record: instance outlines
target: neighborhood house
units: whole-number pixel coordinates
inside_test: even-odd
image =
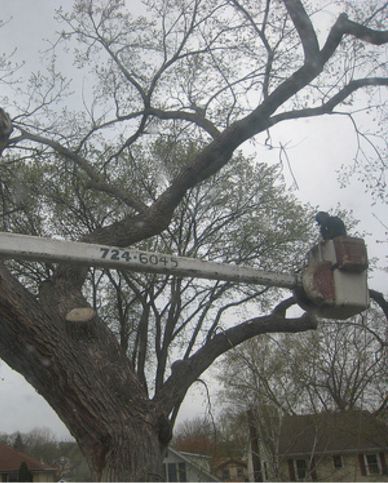
[[[57,469],[44,464],[35,459],[4,444],[0,443],[0,481],[3,482],[28,481],[37,482],[52,482],[57,480],[56,475]]]
[[[164,460],[164,471],[165,481],[170,482],[206,482],[219,481],[216,477],[210,473],[210,457],[204,455],[180,452],[168,447],[167,455]]]
[[[301,415],[285,416],[277,421],[272,417],[271,424],[278,427],[277,441],[270,441],[267,433],[261,429],[263,425],[257,425],[256,430],[257,441],[251,441],[251,448],[249,460],[250,480],[255,481],[255,476],[260,475],[264,481],[372,481],[388,481],[387,463],[388,459],[388,427],[382,419],[365,411],[354,410],[339,412],[328,412],[311,415]],[[275,447],[279,448],[276,454],[272,451]]]

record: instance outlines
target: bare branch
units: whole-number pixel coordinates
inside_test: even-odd
[[[51,147],[58,154],[72,161],[84,171],[86,172],[90,179],[90,183],[89,186],[97,191],[105,192],[124,202],[139,213],[143,213],[147,211],[148,207],[141,202],[135,199],[128,193],[124,192],[119,188],[108,183],[99,175],[88,161],[80,155],[57,142],[45,137],[25,131],[22,127],[18,127],[22,134],[22,138],[29,140]]]
[[[347,18],[344,21],[344,33],[351,35],[365,42],[375,45],[380,45],[384,44],[388,42],[388,30],[382,31],[378,31],[352,21]]]
[[[181,120],[193,123],[205,130],[212,138],[216,138],[220,133],[217,127],[210,121],[198,113],[194,113],[183,111],[165,111],[161,109],[151,107],[146,111],[150,114],[158,118],[158,119],[169,120]]]
[[[388,301],[386,301],[382,293],[371,289],[369,291],[370,296],[380,307],[383,311],[388,321]]]
[[[218,357],[232,348],[251,338],[264,333],[277,333],[282,332],[293,333],[302,332],[315,329],[317,326],[317,319],[311,314],[305,313],[300,318],[286,319],[276,314],[256,318],[249,320],[216,335],[208,342],[188,359],[183,361],[179,365],[179,370],[173,371],[171,376],[164,384],[160,391],[155,395],[155,401],[163,406],[167,412],[171,411],[176,404],[180,404],[186,392],[191,385]]]
[[[285,316],[287,309],[296,304],[297,302],[294,296],[292,296],[282,301],[273,309],[272,313],[280,316],[285,317]]]
[[[286,120],[317,116],[332,113],[336,107],[348,98],[354,92],[364,87],[369,87],[388,86],[388,78],[374,77],[376,78],[371,78],[359,79],[351,81],[326,102],[319,107],[288,111],[282,113],[271,117],[269,123],[270,127],[282,121]]]
[[[388,2],[385,2],[385,4],[381,6],[382,7],[376,9],[371,15],[371,16],[364,21],[363,24],[366,25],[372,21],[377,15],[385,10],[388,6]]]
[[[315,62],[319,53],[319,47],[317,37],[310,18],[306,12],[303,5],[300,0],[283,0],[286,8],[292,20],[301,40],[304,52],[305,60],[306,63]]]
[[[380,45],[388,42],[388,31],[380,31],[372,29],[351,21],[346,14],[341,14],[333,26],[323,47],[320,53],[321,62],[324,63],[332,56],[345,34],[349,34],[366,42],[377,45]]]

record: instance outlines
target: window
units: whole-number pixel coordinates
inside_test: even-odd
[[[186,470],[186,463],[183,462],[178,464],[178,468],[179,482],[185,482],[187,481]]]
[[[341,455],[335,455],[334,454],[333,459],[334,468],[337,469],[343,468],[343,460]]]
[[[295,471],[297,480],[303,480],[306,478],[307,470],[307,465],[306,460],[302,459],[299,459],[295,460]]]
[[[171,482],[176,482],[178,481],[177,476],[177,468],[175,463],[168,463],[168,467],[167,465],[168,471],[168,481]]]
[[[366,471],[367,475],[380,474],[381,472],[378,455],[376,454],[365,454],[364,457]]]
[[[186,463],[183,462],[179,463],[172,463],[164,464],[164,480],[170,482],[187,482],[187,478]]]

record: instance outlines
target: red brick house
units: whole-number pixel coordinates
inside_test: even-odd
[[[57,480],[56,475],[57,469],[44,464],[28,455],[18,451],[4,444],[0,443],[0,482],[7,482],[18,481],[18,476],[21,465],[25,463],[31,475],[31,481],[36,482],[52,482]]]

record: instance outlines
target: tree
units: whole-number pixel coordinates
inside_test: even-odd
[[[260,441],[264,445],[266,458],[270,463],[271,471],[277,479],[281,479],[278,452],[282,416],[306,414],[310,415],[353,410],[369,410],[377,416],[386,406],[385,382],[387,342],[386,319],[377,308],[373,307],[363,314],[346,321],[324,321],[315,332],[304,334],[298,337],[286,334],[279,336],[265,336],[260,339],[253,339],[225,355],[220,366],[219,378],[223,388],[219,395],[233,417],[246,415],[247,419],[246,423],[253,422],[254,431],[260,433]]]
[[[25,452],[25,445],[22,437],[20,433],[18,432],[16,435],[13,445],[13,448],[21,452]]]
[[[57,468],[58,478],[71,479],[71,481],[90,481],[91,479],[87,464],[76,442],[74,441],[58,441],[54,435],[46,428],[36,428],[26,433],[0,434],[0,440],[8,445],[12,444],[14,448],[49,466]],[[15,445],[19,439],[23,442],[23,449],[17,448]],[[19,481],[28,481],[28,475],[19,477]]]
[[[55,435],[47,428],[35,428],[22,436],[24,440],[26,448],[26,453],[39,460],[43,461],[47,464],[52,464],[58,452],[58,441]]]
[[[267,269],[283,269],[295,270],[302,262],[303,256],[295,257],[289,247],[299,246],[301,255],[306,251],[307,243],[311,236],[311,225],[305,216],[309,209],[298,205],[292,197],[284,191],[284,185],[280,183],[278,169],[265,167],[260,164],[253,166],[248,158],[235,158],[235,163],[215,175],[211,180],[191,190],[178,208],[168,230],[168,237],[163,236],[141,245],[143,249],[206,259],[219,262],[260,266]],[[237,286],[224,280],[212,283],[191,279],[175,279],[126,273],[108,273],[110,285],[105,290],[107,303],[99,307],[100,312],[118,335],[122,349],[131,356],[132,364],[149,395],[158,390],[171,370],[179,369],[198,347],[205,345],[206,341],[225,328],[225,320],[234,315],[239,308],[253,302],[263,310],[278,293],[262,287]],[[188,156],[175,144],[174,151],[168,146],[161,150],[169,153],[170,161]],[[93,286],[92,291],[100,293],[107,284],[101,275],[98,279],[98,287]],[[171,413],[170,420],[174,421],[179,405]],[[151,158],[156,162],[159,146]],[[149,165],[145,155],[142,161]],[[113,320],[118,321],[118,325],[112,325]]]
[[[214,424],[206,419],[198,418],[198,417],[182,423],[178,425],[176,433],[174,436],[173,443],[174,447],[179,451],[202,454],[214,457],[217,452],[217,442],[215,436],[215,428]]]
[[[231,417],[227,412],[223,412],[214,419],[209,417],[203,418],[195,418],[182,422],[177,426],[172,443],[173,447],[179,451],[201,454],[211,457],[211,467],[215,467],[222,460],[228,458],[245,458],[248,450],[248,438],[245,429],[245,415],[238,417]]]
[[[28,482],[33,481],[33,476],[31,472],[28,468],[27,464],[24,462],[22,462],[18,471],[18,481],[21,482]]]
[[[190,191],[236,161],[232,154],[246,141],[280,123],[290,120],[333,113],[356,96],[360,90],[373,92],[388,83],[383,73],[382,50],[378,46],[387,42],[388,33],[380,29],[384,11],[383,2],[352,11],[354,21],[342,13],[335,22],[321,48],[313,22],[312,5],[296,0],[256,3],[233,0],[225,3],[146,1],[151,10],[146,17],[132,18],[125,11],[125,2],[77,0],[71,13],[58,12],[64,30],[54,47],[77,40],[75,63],[92,71],[94,87],[85,94],[83,113],[65,109],[68,84],[52,62],[45,73],[33,75],[25,91],[18,91],[17,106],[8,107],[4,98],[1,105],[12,114],[12,134],[7,121],[0,123],[1,169],[8,173],[15,166],[32,179],[44,179],[49,194],[23,190],[20,177],[18,189],[10,194],[2,182],[1,193],[6,202],[4,229],[13,213],[21,214],[18,223],[24,232],[55,235],[77,209],[77,225],[68,223],[64,230],[68,237],[83,241],[126,247],[162,234],[163,239],[171,237],[169,229],[178,208]],[[143,374],[121,348],[112,330],[96,314],[87,333],[74,333],[66,326],[66,315],[74,308],[89,306],[88,295],[97,295],[87,286],[88,269],[74,265],[8,266],[0,264],[0,356],[24,377],[44,396],[75,436],[97,480],[145,480],[161,478],[162,454],[171,437],[171,422],[190,385],[222,354],[246,340],[266,332],[299,332],[316,328],[316,319],[309,314],[287,319],[283,304],[265,315],[254,317],[219,332],[208,332],[203,344],[192,346],[184,359],[169,373],[163,372],[151,397],[145,388]],[[190,150],[170,179],[160,167],[156,184],[141,162],[154,134],[176,144],[189,140],[201,149]],[[88,213],[93,200],[98,200],[98,218],[78,217]],[[140,323],[135,332],[145,341],[150,327]],[[47,276],[37,292],[33,290],[44,271]],[[335,62],[344,54],[350,62],[344,66]],[[55,210],[47,203],[57,196]],[[62,201],[61,219],[55,216]],[[172,287],[183,282],[172,279]],[[112,285],[121,283],[111,276]]]
[[[237,411],[245,410],[257,406],[273,406],[283,414],[319,413],[323,411],[338,411],[356,409],[366,409],[376,413],[385,403],[385,384],[387,335],[385,317],[374,307],[362,314],[346,321],[324,321],[315,332],[304,334],[297,338],[291,335],[268,336],[252,340],[225,355],[220,366],[219,377],[224,390],[220,393],[227,404],[237,407]]]

